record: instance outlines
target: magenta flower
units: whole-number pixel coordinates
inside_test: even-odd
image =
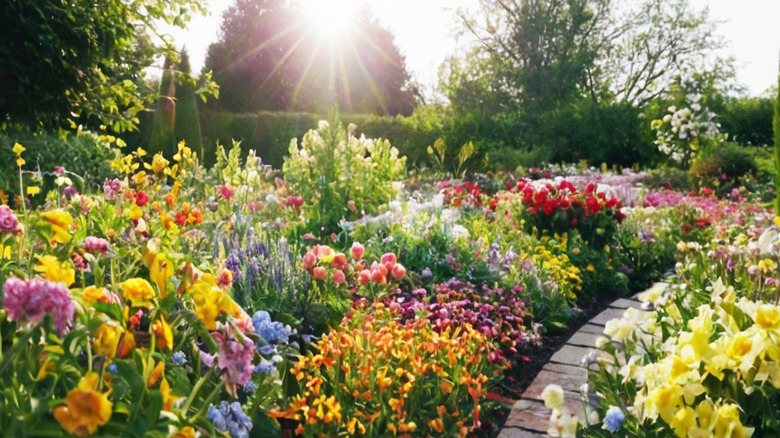
[[[75,311],[75,307],[68,290],[62,283],[56,283],[37,278],[26,280],[11,277],[5,282],[3,297],[4,297],[3,306],[7,312],[10,319],[18,322],[25,321],[33,325],[40,323],[47,314],[52,316],[57,331],[61,334],[67,333],[71,328]]]
[[[6,205],[0,205],[0,234],[7,233],[14,234],[18,234],[20,231],[19,222],[13,211]]]

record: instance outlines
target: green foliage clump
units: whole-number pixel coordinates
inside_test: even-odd
[[[724,143],[718,147],[710,150],[694,162],[689,171],[689,176],[692,188],[697,191],[704,187],[712,188],[718,196],[722,196],[731,191],[732,188],[738,187],[746,176],[755,176],[758,168],[752,156],[743,147],[733,143]]]
[[[642,181],[644,186],[651,190],[667,189],[679,191],[684,193],[690,191],[690,184],[687,171],[674,167],[659,167],[648,171],[646,176]]]
[[[760,146],[773,144],[772,122],[773,106],[771,97],[750,97],[730,100],[726,105],[723,112],[718,114],[718,118],[722,132],[727,133],[729,140],[747,145]]]
[[[95,186],[100,184],[108,177],[113,177],[114,173],[110,166],[110,161],[115,158],[115,151],[95,133],[80,131],[73,135],[62,136],[24,131],[20,131],[0,137],[0,157],[13,157],[12,146],[18,142],[26,148],[24,170],[33,172],[35,176],[43,178],[46,185],[54,180],[54,166],[60,166],[71,173],[82,177],[84,183],[78,185],[79,190],[85,188],[83,184]],[[0,161],[0,189],[7,193],[15,193],[19,191],[17,175],[18,169],[14,159],[7,158]]]
[[[320,120],[318,130],[310,130],[303,137],[299,146],[297,139],[290,141],[289,156],[284,159],[283,174],[291,192],[302,197],[312,231],[335,232],[341,219],[353,220],[365,214],[377,213],[379,207],[393,199],[397,191],[394,183],[404,179],[406,170],[406,157],[399,157],[397,149],[391,146],[390,142],[382,139],[376,140],[366,139],[363,135],[359,138],[354,135],[355,126],[351,125],[345,131],[337,116],[333,116],[330,122]]]
[[[182,50],[175,79],[175,106],[176,116],[174,122],[174,126],[173,133],[176,143],[183,140],[189,146],[202,153],[203,144],[196,100],[196,85],[194,80],[190,76],[191,70],[189,62],[189,57],[186,50]]]

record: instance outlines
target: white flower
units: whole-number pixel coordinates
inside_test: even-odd
[[[318,129],[323,130],[329,128],[329,123],[325,120],[320,120],[318,123]]]
[[[551,384],[544,388],[541,394],[541,397],[544,402],[546,407],[550,409],[556,409],[562,406],[564,402],[564,393],[562,387],[556,384]]]

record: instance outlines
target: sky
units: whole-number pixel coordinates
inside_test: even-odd
[[[478,4],[478,0],[364,0],[374,12],[382,24],[395,35],[396,44],[406,59],[407,69],[430,96],[437,81],[439,67],[446,57],[464,48],[464,41],[455,38],[453,32],[455,21],[454,10],[459,7],[474,10]],[[751,96],[761,95],[771,86],[777,84],[778,68],[780,57],[780,27],[777,23],[780,12],[780,0],[689,0],[690,4],[697,8],[709,7],[711,19],[720,22],[719,31],[729,43],[723,54],[735,56],[737,64],[737,80]],[[196,17],[190,23],[187,30],[171,30],[177,46],[185,45],[190,55],[193,72],[199,72],[203,64],[207,48],[210,43],[217,41],[222,12],[231,4],[233,0],[208,0],[211,13],[208,17]],[[328,3],[353,2],[360,0],[308,0]]]

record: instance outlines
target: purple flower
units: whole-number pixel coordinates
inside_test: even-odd
[[[16,321],[25,321],[34,325],[40,323],[47,314],[52,316],[57,331],[61,334],[67,333],[71,327],[75,311],[75,307],[68,290],[64,284],[52,282],[37,278],[28,280],[22,280],[11,276],[6,282],[4,288],[4,298],[3,305],[10,319]]]
[[[0,234],[4,233],[17,234],[20,232],[18,219],[10,208],[6,205],[0,205]]]
[[[72,186],[68,186],[63,189],[63,194],[68,197],[74,196],[74,195],[78,194],[78,191],[74,188]]]

